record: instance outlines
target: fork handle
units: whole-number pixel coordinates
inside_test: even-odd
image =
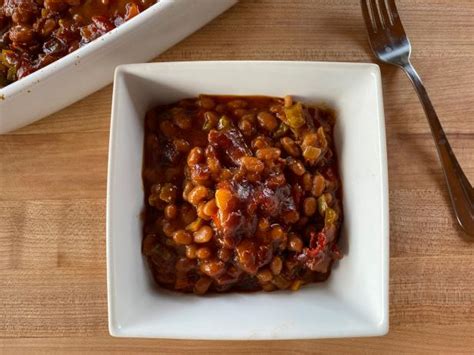
[[[430,126],[431,130],[444,173],[450,197],[456,217],[460,225],[469,236],[474,237],[474,191],[458,162],[450,145],[426,90],[422,82],[420,77],[410,62],[404,63],[402,67],[413,84],[416,90],[423,107]]]

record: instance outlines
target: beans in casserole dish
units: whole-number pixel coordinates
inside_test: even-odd
[[[196,99],[186,99],[174,104],[161,106],[151,110],[146,114],[143,175],[145,194],[145,205],[142,249],[156,282],[164,288],[199,294],[210,292],[298,289],[304,284],[327,280],[333,261],[342,257],[337,244],[342,217],[341,187],[333,141],[334,114],[330,110],[319,107],[309,107],[290,98],[227,96],[202,96]]]
[[[82,46],[94,40],[130,19],[157,2],[159,0],[0,0],[0,87],[20,79],[70,53]]]

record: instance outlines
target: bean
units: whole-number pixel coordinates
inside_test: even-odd
[[[34,34],[33,30],[27,26],[21,25],[17,25],[10,28],[9,35],[10,40],[13,42],[25,44],[29,43],[33,40]]]
[[[206,160],[207,166],[208,166],[211,173],[217,175],[219,174],[221,169],[221,165],[217,157],[211,155],[207,155]]]
[[[246,101],[239,99],[235,99],[237,100],[233,100],[227,103],[227,106],[233,109],[243,108],[247,107],[248,103]]]
[[[248,111],[244,109],[239,108],[239,109],[234,110],[234,112],[233,112],[235,116],[240,118],[241,117],[242,117],[248,113]]]
[[[196,265],[195,261],[185,257],[178,259],[175,265],[176,270],[179,272],[185,272],[185,273],[193,269]]]
[[[173,239],[177,245],[187,245],[192,243],[192,237],[190,233],[184,230],[179,230],[173,233]]]
[[[290,288],[292,291],[296,291],[299,290],[303,283],[302,280],[296,280],[291,284]]]
[[[241,164],[245,167],[245,169],[248,171],[259,173],[263,172],[264,166],[264,165],[262,161],[254,157],[246,156],[245,156],[240,159]]]
[[[168,203],[173,203],[176,199],[177,195],[177,191],[178,191],[176,186],[170,183],[165,183],[161,189],[159,197],[162,200]]]
[[[188,167],[189,166],[193,166],[203,161],[204,157],[204,152],[202,148],[198,147],[193,147],[195,148],[192,148],[188,155],[187,160]]]
[[[214,278],[218,276],[223,274],[225,271],[225,263],[219,260],[210,260],[200,264],[200,271],[207,275]]]
[[[213,99],[209,97],[205,96],[200,96],[199,103],[200,107],[201,107],[208,110],[212,109],[215,107],[215,103]]]
[[[177,273],[174,284],[174,288],[175,290],[188,289],[192,284],[190,280],[186,275],[186,273],[182,272],[178,272],[180,273]]]
[[[291,211],[287,211],[283,213],[282,214],[282,218],[285,224],[293,224],[297,222],[300,218],[300,216],[298,212],[293,210]]]
[[[292,106],[293,104],[293,100],[291,96],[290,95],[286,95],[284,98],[284,106],[287,108]]]
[[[177,128],[171,121],[167,120],[162,120],[164,121],[161,121],[159,126],[161,131],[165,137],[170,138],[175,137],[178,132]]]
[[[272,262],[271,260],[270,268],[271,270],[274,275],[279,275],[281,272],[283,265],[282,261],[280,257],[277,256],[273,258]]]
[[[165,218],[169,219],[170,220],[176,218],[178,210],[176,205],[172,204],[170,204],[165,207],[164,212]]]
[[[196,232],[203,224],[203,220],[200,218],[198,218],[193,221],[186,226],[186,230],[190,232]]]
[[[216,190],[215,196],[216,202],[217,207],[221,210],[227,210],[231,201],[233,197],[231,192],[229,190],[220,188]]]
[[[266,283],[271,281],[273,277],[273,276],[272,272],[268,269],[263,269],[259,271],[256,276],[261,283]]]
[[[276,175],[270,176],[267,181],[269,187],[276,188],[274,187],[282,186],[286,183],[286,179],[284,175],[285,174],[278,174]]]
[[[296,252],[301,252],[303,247],[303,243],[301,239],[296,235],[295,234],[291,234],[288,238],[288,250]]]
[[[238,126],[243,135],[247,137],[251,136],[254,132],[254,128],[252,124],[252,123],[245,119],[240,119],[239,122]]]
[[[315,175],[315,177],[313,179],[311,192],[313,196],[318,197],[321,195],[324,190],[325,186],[325,180],[323,176],[318,174],[319,175]]]
[[[304,191],[308,192],[311,191],[313,185],[313,181],[312,177],[310,173],[306,172],[307,173],[303,174],[302,181],[302,186],[304,190]]]
[[[298,146],[294,140],[289,137],[284,137],[280,139],[280,142],[283,147],[288,154],[295,158],[299,156],[300,154],[300,150]]]
[[[257,136],[251,143],[251,145],[254,150],[263,149],[261,148],[266,148],[270,147],[270,145],[269,140],[265,137],[261,136]]]
[[[53,19],[50,18],[46,19],[41,30],[41,34],[44,38],[45,37],[49,36],[56,27],[56,21]]]
[[[312,216],[316,213],[317,207],[317,201],[315,197],[306,197],[303,203],[303,207],[305,215],[308,216]]]
[[[211,227],[207,225],[206,225],[204,226],[203,226],[193,234],[194,242],[197,243],[205,243],[209,242],[212,238],[214,233]]]
[[[149,256],[152,255],[156,244],[157,239],[155,234],[147,234],[144,238],[142,244],[142,252],[145,256]]]
[[[208,197],[209,190],[207,187],[200,185],[195,187],[191,190],[187,196],[188,201],[192,204],[196,206],[204,199]]]
[[[286,289],[291,286],[291,281],[290,281],[283,277],[278,275],[272,281],[272,283],[280,289]]]
[[[190,167],[191,180],[197,185],[206,185],[211,176],[211,173],[208,166],[204,164],[197,164],[195,165]]]
[[[292,160],[289,165],[290,168],[293,173],[298,176],[302,176],[306,171],[305,167],[304,166],[300,161],[296,160]]]
[[[252,124],[254,124],[256,122],[256,118],[255,114],[252,113],[248,113],[244,115],[240,118],[243,120],[245,120],[251,123]]]
[[[195,221],[196,217],[197,217],[195,209],[190,205],[188,204],[186,204],[181,207],[181,211],[180,215],[182,222],[186,225],[188,225],[194,221]]]
[[[160,192],[162,187],[161,184],[157,183],[158,184],[153,184],[150,189],[150,193],[153,195],[159,195]]]
[[[203,202],[199,204],[196,210],[197,210],[197,213],[198,217],[202,219],[208,221],[212,218],[204,213],[204,209],[206,202]]]
[[[214,216],[217,214],[218,210],[215,199],[211,199],[211,200],[207,202],[204,206],[203,211],[204,214],[210,217]]]
[[[190,146],[189,142],[184,139],[175,139],[173,142],[173,144],[175,148],[178,152],[185,153],[189,151],[190,147]]]
[[[278,240],[282,239],[285,233],[281,227],[282,226],[276,225],[278,226],[274,226],[271,231],[271,236],[273,240]]]
[[[268,112],[264,111],[262,111],[257,115],[257,119],[259,123],[262,127],[263,128],[271,132],[271,131],[275,130],[278,126],[278,122],[275,116]]]
[[[232,178],[234,174],[233,175],[232,171],[226,168],[223,168],[220,175],[220,180],[228,180]]]
[[[262,284],[261,286],[263,291],[268,292],[274,291],[276,289],[275,285],[274,285],[271,283],[265,283],[267,284]]]
[[[187,181],[184,186],[183,189],[183,193],[182,195],[183,199],[187,200],[187,197],[190,191],[194,188],[194,184],[192,182],[188,181]]]
[[[149,205],[154,207],[158,207],[161,201],[160,201],[158,196],[155,194],[151,194],[148,198],[148,203]]]
[[[203,260],[209,259],[212,253],[209,247],[202,247],[197,249],[196,254],[197,258]]]
[[[193,292],[196,294],[201,295],[206,293],[212,283],[212,279],[208,277],[202,276],[194,285],[194,287]]]
[[[197,246],[194,244],[189,244],[191,245],[186,245],[185,250],[186,257],[190,259],[196,259],[197,255],[196,257]]]
[[[190,129],[192,126],[192,121],[191,117],[190,117],[181,110],[179,110],[173,114],[173,123],[180,128],[184,130]]]
[[[258,223],[258,229],[261,231],[265,231],[269,230],[270,226],[269,220],[266,218],[260,218],[259,222]]]
[[[281,150],[277,148],[261,148],[256,151],[256,157],[263,160],[274,160],[279,158],[281,154]]]
[[[175,230],[172,224],[165,220],[162,224],[162,230],[164,234],[168,237],[172,237]]]

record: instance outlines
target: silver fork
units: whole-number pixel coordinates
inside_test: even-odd
[[[414,86],[425,111],[437,149],[438,155],[442,166],[454,212],[460,225],[469,236],[474,237],[474,191],[472,187],[461,168],[450,145],[420,77],[410,62],[411,44],[404,31],[394,0],[361,0],[361,6],[369,37],[370,45],[376,57],[383,62],[397,66],[404,70]]]

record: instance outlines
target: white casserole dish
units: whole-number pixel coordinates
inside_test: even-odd
[[[371,64],[307,62],[243,62],[185,62],[142,64],[119,66],[115,75],[110,138],[107,201],[107,266],[109,329],[112,336],[200,339],[291,339],[383,335],[388,331],[389,235],[387,166],[384,117],[379,66]],[[344,227],[341,237],[344,258],[335,265],[328,282],[306,286],[297,292],[286,291],[250,293],[231,293],[201,297],[165,291],[156,287],[141,252],[142,226],[140,216],[144,203],[141,173],[144,134],[143,123],[146,111],[158,104],[171,103],[186,97],[195,97],[201,93],[212,94],[261,95],[280,96],[290,94],[306,103],[326,103],[338,110],[335,137],[343,188]]]
[[[109,84],[112,80],[115,67],[120,64],[146,61],[155,57],[205,24],[237,2],[236,0],[160,0],[157,4],[108,33],[74,52],[18,81],[0,89],[0,134],[22,127],[61,109]]]

